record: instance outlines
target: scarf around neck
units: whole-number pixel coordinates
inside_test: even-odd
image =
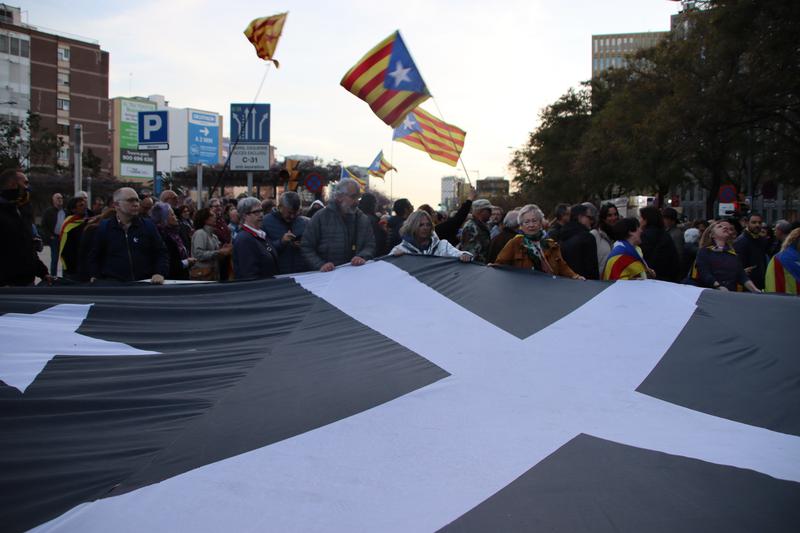
[[[549,264],[544,256],[543,241],[543,233],[541,230],[534,235],[523,234],[523,238],[522,245],[526,252],[528,257],[533,263],[533,269],[536,270],[548,273],[553,272]],[[546,243],[544,247],[546,249]]]
[[[179,226],[171,226],[167,224],[157,226],[164,237],[168,238],[176,244],[179,256],[181,260],[189,258],[189,254],[182,239],[181,238],[178,230]]]

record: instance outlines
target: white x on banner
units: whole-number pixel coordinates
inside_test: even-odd
[[[704,414],[634,392],[677,337],[694,311],[699,289],[658,282],[617,282],[570,314],[523,341],[470,312],[386,261],[361,267],[297,276],[297,282],[350,316],[417,353],[453,375],[377,407],[284,441],[203,467],[130,493],[82,505],[36,530],[114,531],[355,531],[434,531],[471,510],[576,436],[583,433],[629,445],[761,472],[780,479],[800,481],[800,438]],[[524,315],[536,314],[547,302],[511,302]],[[388,290],[399,296],[388,307],[380,297]]]

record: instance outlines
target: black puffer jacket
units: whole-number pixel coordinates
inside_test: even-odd
[[[681,281],[682,277],[680,256],[679,256],[673,240],[664,228],[654,227],[646,227],[642,233],[641,238],[641,247],[644,258],[650,268],[656,271],[656,279],[664,281],[677,282]]]
[[[563,226],[558,235],[560,239],[561,252],[563,257],[574,272],[588,279],[599,279],[596,240],[587,227],[576,221],[570,221]]]
[[[31,285],[36,277],[42,278],[48,274],[48,268],[39,260],[35,247],[32,234],[32,224],[19,211],[15,202],[0,199],[0,250],[2,254],[0,258],[0,286],[12,285],[17,286]]]

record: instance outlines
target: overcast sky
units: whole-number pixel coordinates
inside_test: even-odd
[[[426,154],[391,140],[391,129],[374,116],[368,106],[338,85],[342,75],[367,51],[398,28],[443,116],[440,117],[468,132],[462,158],[472,179],[511,175],[507,165],[513,149],[525,143],[529,132],[536,127],[539,111],[570,88],[591,77],[591,34],[666,30],[680,4],[666,0],[497,0],[493,4],[468,0],[382,2],[362,0],[273,2],[189,0],[149,1],[37,0],[22,4],[23,20],[33,25],[68,32],[99,41],[102,48],[110,53],[110,97],[163,94],[172,106],[216,111],[224,116],[227,136],[230,102],[252,102],[266,68],[242,33],[252,18],[290,11],[276,55],[282,67],[271,67],[257,101],[272,103],[272,142],[280,155],[303,154],[342,160],[345,164],[367,166],[381,148],[399,170],[391,181],[372,180],[373,186],[397,197],[409,197],[415,205],[440,203],[440,177],[465,172],[431,160]],[[422,107],[438,116],[436,107],[430,99]]]

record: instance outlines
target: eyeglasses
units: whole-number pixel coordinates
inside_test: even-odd
[[[248,214],[254,214],[263,213],[263,209],[253,209],[255,210],[251,210]]]

